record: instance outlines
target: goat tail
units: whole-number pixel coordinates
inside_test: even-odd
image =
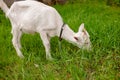
[[[0,7],[7,16],[7,13],[9,9],[6,3],[2,0],[0,0]]]

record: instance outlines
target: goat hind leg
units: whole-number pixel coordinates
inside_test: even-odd
[[[21,30],[18,35],[18,45],[19,49],[23,48],[21,46],[21,42],[20,42],[22,34]]]
[[[13,30],[13,37],[12,42],[15,49],[17,53],[17,54],[20,58],[24,58],[24,57],[20,49],[21,48],[20,39],[20,38],[22,34],[22,32],[18,30]]]

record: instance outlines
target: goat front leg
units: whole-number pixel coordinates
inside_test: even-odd
[[[40,34],[41,38],[43,42],[44,48],[45,46],[46,55],[46,59],[49,60],[53,60],[53,59],[50,53],[50,39],[48,35],[47,36],[46,32],[42,31]]]
[[[17,54],[20,58],[24,58],[24,57],[20,49],[21,47],[20,40],[22,33],[21,31],[17,29],[13,29],[13,34],[12,32],[13,37],[12,42],[15,49],[17,53]]]

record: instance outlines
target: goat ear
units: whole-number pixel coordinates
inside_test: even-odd
[[[84,32],[85,35],[87,35],[86,29],[85,28],[81,31]]]
[[[76,37],[73,38],[78,41],[78,38]]]
[[[84,29],[84,23],[82,23],[79,28],[79,32],[82,32]]]

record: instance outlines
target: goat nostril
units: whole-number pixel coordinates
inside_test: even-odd
[[[85,44],[89,44],[87,41]]]

